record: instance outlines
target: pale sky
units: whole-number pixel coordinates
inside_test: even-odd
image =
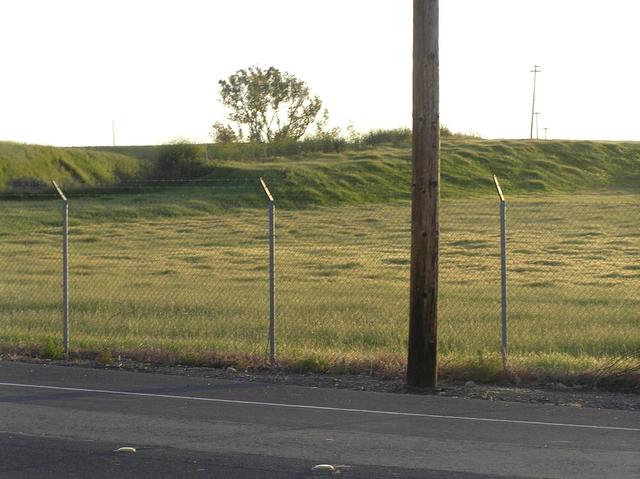
[[[200,142],[208,141],[212,123],[226,117],[218,99],[218,81],[247,66],[276,67],[300,77],[323,100],[331,115],[330,125],[344,128],[350,124],[360,131],[411,126],[412,0],[0,0],[0,140],[57,145],[109,145],[112,141],[111,125],[115,120],[117,144],[159,144],[181,137]],[[486,138],[526,138],[529,134],[534,63],[541,66],[537,91],[540,138],[548,127],[548,138],[640,140],[640,60],[640,0],[440,0],[441,121],[453,131],[475,132]]]

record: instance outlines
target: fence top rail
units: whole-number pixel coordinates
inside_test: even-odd
[[[57,181],[52,180],[52,183],[56,191],[62,200],[62,201],[66,202],[68,201],[60,186],[55,182]]]

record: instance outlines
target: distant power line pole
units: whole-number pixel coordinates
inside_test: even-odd
[[[547,133],[550,128],[549,127],[545,127],[543,128],[544,132],[544,139],[547,140]]]
[[[408,346],[407,381],[409,386],[433,388],[437,383],[437,327],[438,293],[439,225],[440,163],[439,86],[439,0],[413,0],[414,25],[413,36],[413,82],[412,187],[411,244],[409,331]]]
[[[116,145],[115,132],[115,120],[112,120],[112,144],[115,148]]]
[[[537,73],[541,72],[540,67],[541,66],[535,65],[534,64],[534,69],[530,72],[534,74],[533,91],[533,95],[531,115],[530,139],[533,139],[533,130],[535,111],[536,88]]]

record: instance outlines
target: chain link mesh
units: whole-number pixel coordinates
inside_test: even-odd
[[[182,362],[207,355],[267,357],[269,312],[268,209],[257,182],[234,185],[191,185],[187,188],[162,186],[102,195],[69,194],[70,331],[72,352],[116,351],[131,354],[175,354]],[[603,360],[636,355],[640,349],[640,289],[638,195],[609,195],[507,198],[509,355],[513,362],[539,367],[586,369]],[[355,206],[279,208],[276,190],[276,270],[277,356],[287,361],[314,360],[321,366],[351,363],[402,367],[407,353],[410,207],[404,202]],[[496,358],[500,351],[500,229],[498,200],[485,198],[443,200],[441,214],[439,353],[444,367]],[[5,348],[44,348],[53,356],[61,346],[61,203],[52,197],[4,201],[5,216],[1,221],[3,302],[0,311],[0,338]]]
[[[522,198],[509,201],[507,216],[509,228],[509,287],[511,343],[510,348],[514,355],[538,354],[537,361],[570,366],[569,358],[582,358],[583,366],[590,367],[589,360],[630,356],[640,357],[640,268],[638,258],[640,248],[639,197],[630,195],[599,195],[549,198]]]
[[[400,361],[405,356],[407,337],[409,253],[410,232],[409,228],[410,210],[406,205],[374,205],[308,209],[299,211],[280,211],[278,218],[278,319],[281,349],[287,356],[297,358],[325,358],[331,361],[348,359],[352,362],[365,362],[373,360]]]
[[[0,238],[2,245],[0,252],[2,274],[0,278],[1,297],[0,316],[0,340],[3,345],[23,352],[35,348],[42,349],[46,354],[58,355],[62,348],[62,277],[61,204],[55,202],[53,195],[39,195],[27,199],[9,198],[3,202],[3,213],[0,219]]]

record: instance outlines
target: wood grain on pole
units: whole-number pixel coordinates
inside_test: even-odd
[[[410,386],[432,388],[437,385],[437,331],[439,232],[439,186],[440,143],[439,102],[439,0],[414,0],[413,95],[413,137],[412,154],[413,166],[412,189],[412,211],[410,297],[410,313],[408,353],[407,382]]]

